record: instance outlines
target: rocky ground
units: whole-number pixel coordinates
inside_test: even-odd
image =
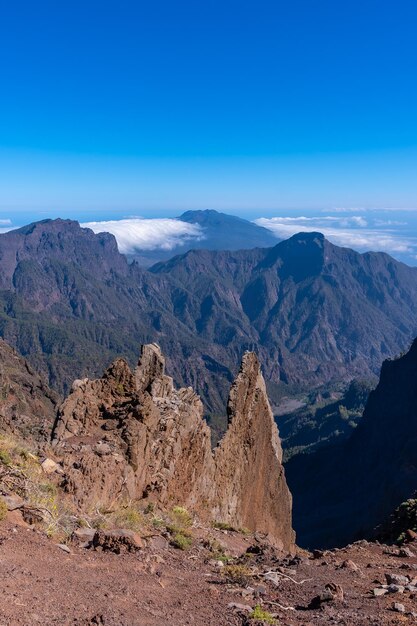
[[[81,529],[78,536],[59,546],[43,532],[24,522],[18,511],[11,511],[0,525],[0,574],[1,586],[0,625],[5,626],[57,625],[152,626],[256,626],[274,623],[281,626],[336,624],[347,626],[373,626],[417,623],[417,541],[411,540],[401,548],[362,542],[335,551],[308,553],[301,550],[295,557],[276,552],[260,537],[232,531],[192,526],[192,545],[183,551],[173,547],[167,538],[155,531],[143,537],[131,532],[119,533]]]

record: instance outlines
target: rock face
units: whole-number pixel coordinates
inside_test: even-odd
[[[275,537],[279,537],[284,545],[290,545],[294,540],[291,522],[291,507],[292,503],[285,479],[282,463],[282,450],[278,432],[268,400],[264,380],[260,370],[258,359],[253,353],[246,353],[243,358],[241,369],[231,389],[228,404],[228,429],[215,452],[216,516],[225,521],[252,529],[262,527],[266,529]]]
[[[0,429],[1,433],[9,433],[33,442],[47,441],[55,418],[58,401],[58,396],[51,391],[25,360],[20,356],[7,343],[0,339]]]
[[[75,381],[70,395],[61,406],[53,433],[53,442],[57,453],[61,458],[65,474],[64,487],[73,496],[77,506],[85,510],[100,506],[112,506],[119,500],[131,499],[152,501],[164,507],[176,504],[185,506],[207,520],[214,519],[269,534],[283,549],[291,550],[295,540],[291,525],[291,500],[281,463],[281,445],[268,401],[264,382],[256,355],[249,353],[245,354],[240,372],[230,392],[229,407],[229,429],[217,449],[212,453],[210,442],[210,430],[203,418],[203,405],[191,388],[174,389],[172,378],[165,375],[164,357],[156,343],[142,346],[141,358],[134,374],[123,359],[116,360],[101,379]]]

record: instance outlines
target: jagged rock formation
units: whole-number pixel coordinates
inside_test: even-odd
[[[288,480],[295,500],[294,519],[298,539],[302,545],[326,547],[345,544],[355,539],[372,536],[376,526],[382,524],[395,508],[414,495],[417,485],[417,339],[407,353],[398,359],[384,361],[378,386],[370,395],[361,421],[349,440],[342,445],[323,450],[311,455],[295,457],[286,465]]]
[[[47,386],[26,361],[12,348],[0,338],[0,432],[12,434],[29,441],[36,442],[47,441],[55,418],[58,402],[58,396],[52,391]]]
[[[286,483],[282,461],[282,450],[278,432],[268,400],[264,379],[261,373],[258,360],[254,353],[247,352],[243,357],[241,369],[230,391],[228,406],[228,428],[215,453],[215,512],[217,517],[241,527],[258,528],[267,528],[272,536],[279,538],[284,546],[290,545],[294,540],[291,522],[291,497]]]
[[[78,507],[85,509],[100,506],[112,506],[119,499],[147,499],[165,507],[175,504],[183,505],[199,514],[203,519],[215,519],[269,534],[283,548],[289,550],[294,546],[294,535],[291,525],[291,500],[281,463],[282,454],[278,433],[267,398],[265,386],[256,355],[248,353],[244,356],[240,373],[231,390],[229,402],[229,429],[220,445],[213,454],[210,443],[210,430],[203,418],[203,405],[191,388],[174,389],[172,378],[165,375],[165,362],[158,345],[144,345],[138,366],[133,374],[124,360],[118,359],[105,373],[102,379],[75,381],[71,393],[60,408],[53,435],[56,452],[61,458],[65,476],[64,486],[73,496]]]

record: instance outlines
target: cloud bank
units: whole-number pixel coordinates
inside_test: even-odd
[[[128,219],[81,223],[82,227],[91,228],[95,233],[108,232],[114,235],[117,241],[120,252],[124,254],[134,253],[138,251],[157,250],[171,250],[178,246],[190,241],[198,241],[204,239],[204,234],[202,229],[199,225],[187,223],[176,219],[166,218],[147,219],[143,218],[126,218]]]
[[[272,231],[277,237],[285,239],[299,232],[319,231],[329,240],[339,246],[350,247],[360,251],[382,251],[392,254],[409,254],[414,251],[417,241],[412,237],[408,237],[402,234],[376,228],[368,228],[368,222],[361,216],[323,216],[319,217],[284,217],[262,218],[256,219],[255,223]]]
[[[12,220],[7,218],[3,218],[1,219],[0,220],[0,234],[6,233],[7,232],[13,229],[12,224]],[[17,226],[13,227],[16,228],[16,227]]]

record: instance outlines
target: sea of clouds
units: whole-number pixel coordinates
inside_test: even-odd
[[[280,211],[281,215],[255,218],[252,222],[268,229],[279,239],[285,239],[299,232],[318,231],[336,245],[353,248],[361,252],[368,251],[384,251],[410,264],[416,265],[417,257],[417,210],[402,210],[389,209],[373,210],[357,208],[336,208],[329,211],[310,211],[302,215],[288,215],[289,211]],[[91,228],[95,233],[104,232],[111,232],[116,238],[120,252],[127,254],[133,254],[142,251],[162,250],[175,252],[176,248],[185,244],[192,246],[193,242],[205,240],[204,228],[197,224],[193,224],[174,218],[143,218],[136,216],[118,219],[84,222],[80,226]],[[8,218],[0,218],[0,234],[18,227]]]
[[[326,215],[314,216],[257,218],[254,222],[259,225],[269,229],[280,239],[285,239],[299,232],[319,231],[330,241],[340,246],[353,248],[359,251],[382,251],[392,254],[413,254],[417,245],[416,238],[402,229],[396,228],[406,226],[406,222],[397,220],[365,217],[361,215],[351,215],[343,216],[339,215]]]
[[[95,233],[108,232],[114,235],[117,241],[120,253],[131,254],[139,251],[160,250],[171,250],[180,245],[190,242],[204,239],[204,232],[199,225],[193,224],[170,218],[154,218],[154,219],[134,217],[119,220],[103,221],[82,223],[81,226],[92,229]]]

